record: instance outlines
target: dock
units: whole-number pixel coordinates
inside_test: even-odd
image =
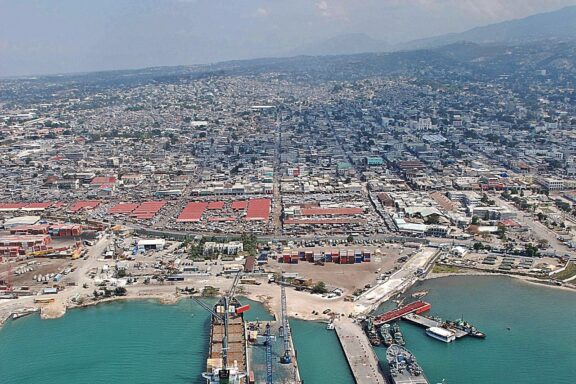
[[[380,326],[386,323],[394,321],[400,319],[405,316],[412,313],[419,314],[427,311],[431,309],[431,304],[420,300],[416,301],[396,309],[390,311],[378,316],[374,320],[374,326]]]
[[[335,323],[335,329],[345,354],[356,384],[388,384],[380,369],[379,360],[370,344],[368,339],[359,325],[343,319]]]
[[[439,321],[415,314],[414,313],[403,316],[402,319],[418,325],[422,326],[426,328],[435,327],[442,327],[443,323]],[[461,330],[455,329],[450,330],[455,334],[456,338],[461,338],[468,335],[467,333]]]
[[[247,332],[249,339],[247,346],[248,369],[249,375],[253,376],[255,383],[266,383],[268,374],[266,360],[267,347],[265,343],[266,339],[265,332],[267,324],[270,324],[271,343],[272,377],[273,382],[292,384],[300,384],[301,380],[294,347],[290,333],[290,340],[292,360],[291,363],[283,364],[279,361],[284,353],[284,347],[280,329],[282,324],[276,321],[260,321],[247,323]],[[257,337],[254,338],[250,335],[257,331]],[[253,329],[253,331],[248,330]]]

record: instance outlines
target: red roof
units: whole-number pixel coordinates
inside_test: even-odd
[[[130,213],[138,207],[140,205],[137,203],[127,203],[121,202],[119,203],[108,210],[108,213],[114,214],[116,213],[120,213],[125,214]]]
[[[248,201],[242,200],[244,201],[236,201],[232,202],[231,207],[234,210],[244,210],[246,209],[248,205]]]
[[[190,202],[182,211],[178,217],[176,221],[179,222],[200,222],[201,218],[208,206],[208,203],[204,202]]]
[[[75,203],[68,209],[72,212],[77,212],[83,209],[93,209],[97,207],[100,203],[99,201],[80,201]]]
[[[271,199],[253,199],[248,202],[246,218],[245,219],[249,221],[264,221],[268,220],[270,214],[271,204]]]
[[[209,202],[207,209],[212,210],[220,210],[224,208],[224,204],[226,204],[222,201],[212,201],[214,202]]]
[[[307,208],[302,210],[302,216],[328,215],[354,215],[363,213],[365,211],[361,208]]]
[[[94,185],[109,184],[115,184],[117,180],[116,177],[100,176],[93,178],[90,184]]]

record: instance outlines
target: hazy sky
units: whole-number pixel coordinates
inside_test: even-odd
[[[473,27],[576,4],[576,0],[0,0],[0,76],[88,71],[104,69],[135,68],[154,66],[203,63],[234,59],[284,55],[301,46],[344,34],[364,33],[374,38],[395,43],[452,32],[459,32]]]

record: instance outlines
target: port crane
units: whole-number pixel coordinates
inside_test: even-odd
[[[280,362],[283,364],[289,364],[292,360],[290,352],[289,331],[289,325],[288,323],[287,312],[286,295],[285,286],[281,284],[281,306],[282,328],[282,334],[284,346],[284,353],[282,357],[281,355]]]
[[[267,376],[266,380],[266,384],[273,384],[273,380],[272,359],[272,340],[270,326],[269,322],[266,326],[266,334],[265,332],[266,340],[265,339],[266,347],[266,372]]]

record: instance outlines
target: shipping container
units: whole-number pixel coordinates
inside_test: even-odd
[[[288,264],[288,262],[289,264],[291,260],[291,256],[289,255],[284,255],[283,258],[284,263]]]
[[[325,262],[332,262],[332,255],[330,253],[326,253],[328,254],[325,254]]]
[[[304,251],[300,251],[299,254],[299,258],[301,261],[305,261],[306,259],[306,255]]]
[[[361,255],[359,256],[355,256],[355,258],[354,259],[356,264],[362,263],[363,259]]]
[[[340,257],[339,255],[337,256],[332,256],[332,262],[335,263],[339,264],[340,262]]]

